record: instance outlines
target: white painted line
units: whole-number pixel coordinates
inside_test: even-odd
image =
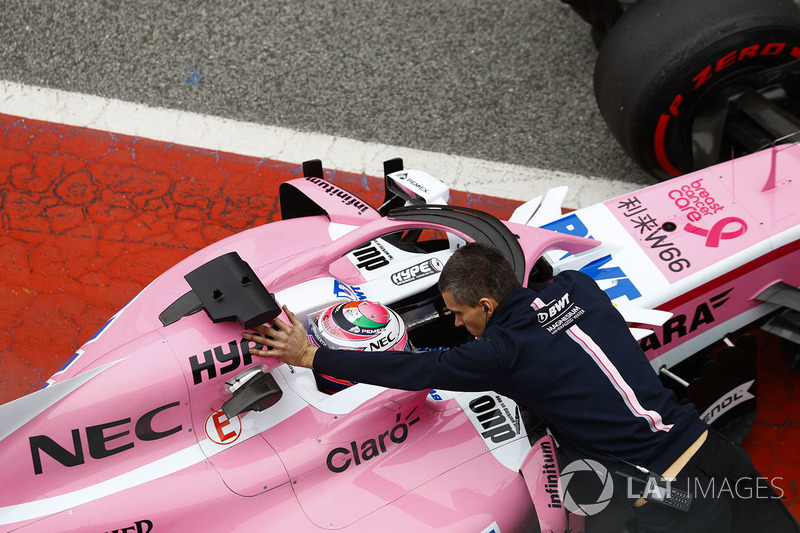
[[[322,160],[325,168],[381,177],[383,160],[402,156],[406,167],[423,170],[447,183],[452,189],[525,201],[543,193],[550,188],[565,185],[570,188],[564,207],[579,208],[628,193],[642,187],[631,183],[496,162],[318,134],[297,132],[289,129],[244,122],[187,112],[153,107],[95,96],[0,81],[0,113],[32,119],[100,130],[212,150],[295,163],[317,158]]]

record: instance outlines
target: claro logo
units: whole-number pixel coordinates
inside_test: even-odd
[[[391,443],[398,445],[406,441],[409,435],[410,427],[420,420],[419,416],[409,420],[417,409],[415,408],[401,421],[401,414],[397,413],[395,426],[374,438],[368,439],[360,443],[356,441],[350,442],[349,447],[338,447],[331,450],[327,457],[326,464],[330,472],[341,473],[352,467],[358,466],[384,453],[391,449]]]

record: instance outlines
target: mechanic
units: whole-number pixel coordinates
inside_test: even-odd
[[[627,477],[615,476],[616,497],[631,498],[638,520],[638,531],[800,531],[796,523],[773,490],[767,498],[761,485],[761,498],[735,498],[745,491],[729,489],[737,483],[765,484],[745,451],[709,430],[691,404],[680,405],[672,392],[663,386],[623,319],[597,284],[585,274],[568,270],[528,289],[520,286],[512,267],[499,250],[487,244],[470,243],[455,251],[441,272],[438,285],[445,303],[454,314],[456,326],[464,326],[476,339],[449,350],[418,353],[398,351],[380,354],[311,346],[301,322],[284,306],[290,325],[276,318],[274,328],[257,327],[258,334],[244,332],[244,338],[263,344],[268,350],[250,349],[253,355],[275,357],[291,365],[306,367],[345,379],[405,390],[441,389],[463,391],[496,391],[543,418],[569,459],[588,458],[605,465],[609,472],[618,472],[642,482],[638,486],[645,489],[648,471],[677,479],[671,485],[690,490],[694,497],[687,512],[635,497],[644,493],[619,491],[632,485]],[[709,491],[710,475],[718,489]],[[729,491],[718,490],[726,481]]]

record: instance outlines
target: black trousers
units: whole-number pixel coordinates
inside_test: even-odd
[[[757,532],[800,532],[800,528],[781,500],[782,486],[788,489],[792,479],[766,479],[759,474],[745,450],[710,431],[707,440],[673,481],[673,486],[688,492],[694,497],[688,513],[651,502],[635,509],[637,520],[637,532]]]

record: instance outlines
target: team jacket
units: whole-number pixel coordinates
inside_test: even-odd
[[[461,391],[493,391],[506,396],[539,415],[547,422],[556,439],[571,459],[584,458],[594,459],[612,468],[627,470],[621,460],[661,473],[708,428],[691,404],[679,404],[674,394],[663,386],[623,319],[597,284],[585,274],[569,271],[558,275],[550,282],[530,289],[519,287],[500,303],[488,322],[482,338],[449,350],[436,352],[383,352],[377,357],[375,353],[319,348],[315,356],[314,370],[344,379],[407,390],[437,389]]]

